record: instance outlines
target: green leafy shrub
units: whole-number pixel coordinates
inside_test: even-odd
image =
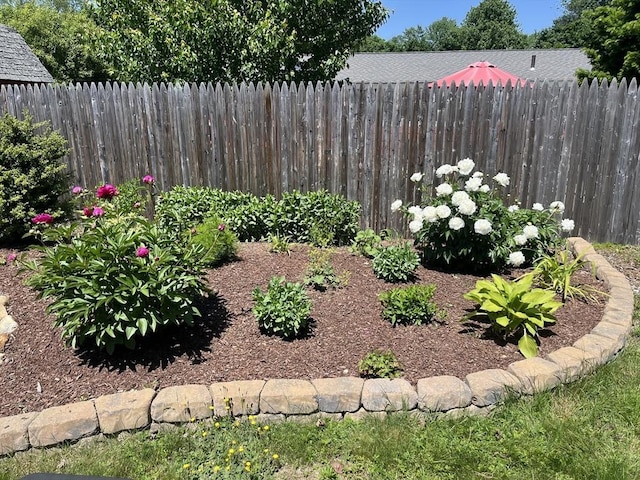
[[[287,238],[276,235],[270,234],[268,237],[268,242],[270,247],[270,251],[276,253],[285,253],[290,256],[291,248],[290,243]]]
[[[43,256],[40,260],[27,263],[25,267],[33,272],[26,283],[40,292],[39,296],[52,300],[47,310],[55,315],[55,327],[62,327],[62,336],[73,348],[92,343],[112,354],[118,344],[133,349],[137,339],[158,331],[168,325],[190,325],[200,313],[193,303],[208,292],[203,276],[201,264],[204,249],[198,245],[184,246],[167,237],[156,225],[141,217],[129,217],[115,223],[98,218],[93,226],[86,221],[71,228],[62,227],[45,232],[45,238],[50,241],[59,239],[55,245],[41,248]]]
[[[220,201],[222,195],[220,190],[213,189],[206,187],[187,187],[178,185],[174,187],[169,191],[162,194],[159,198],[156,207],[156,218],[162,228],[167,231],[181,233],[192,228],[201,223],[209,216],[215,216],[214,207]]]
[[[492,275],[493,281],[483,280],[477,280],[475,288],[465,294],[464,298],[474,301],[478,306],[476,311],[468,315],[466,319],[476,316],[486,316],[490,321],[495,331],[504,333],[505,337],[513,333],[522,335],[518,343],[521,353],[527,358],[536,356],[538,348],[536,340],[538,328],[544,328],[546,324],[551,324],[556,322],[554,314],[563,303],[554,300],[555,292],[538,288],[532,288],[534,275],[530,273],[510,282],[496,275]]]
[[[209,217],[201,224],[195,227],[191,234],[190,241],[202,247],[204,253],[202,259],[203,264],[211,267],[216,266],[233,257],[237,251],[238,241],[236,235],[232,232],[216,217]]]
[[[266,292],[262,292],[260,288],[256,288],[253,292],[253,299],[255,303],[252,312],[257,319],[261,330],[268,334],[275,334],[287,339],[294,339],[307,331],[310,321],[311,303],[302,285],[298,283],[286,282],[283,277],[273,277],[269,282]]]
[[[389,321],[394,327],[398,324],[407,324],[420,325],[431,322],[439,313],[436,305],[432,300],[436,289],[436,285],[411,285],[411,286],[400,288],[395,288],[380,294],[379,299],[384,307],[382,315],[384,319]]]
[[[562,250],[555,254],[543,256],[536,264],[533,271],[535,282],[544,288],[559,293],[564,301],[568,298],[578,298],[585,301],[598,302],[598,296],[602,294],[598,289],[589,285],[576,285],[572,284],[572,279],[575,273],[582,268],[584,263],[581,259],[581,256],[572,259],[568,250]]]
[[[377,235],[375,231],[371,229],[358,231],[354,239],[351,244],[350,248],[350,252],[362,255],[368,258],[374,258],[379,251],[382,245],[382,240],[381,236]]]
[[[368,353],[359,361],[358,368],[360,376],[367,378],[396,378],[401,376],[402,372],[402,367],[395,355],[390,350],[384,351],[377,350]]]
[[[46,122],[33,123],[31,115],[24,113],[24,121],[5,113],[0,119],[0,243],[18,243],[24,235],[29,232],[32,220],[36,215],[46,212],[57,220],[65,219],[69,213],[70,207],[66,197],[69,189],[69,178],[66,165],[59,160],[67,153],[67,142],[60,134],[51,130]]]
[[[410,244],[406,242],[398,245],[391,245],[380,249],[377,255],[373,258],[372,263],[373,271],[377,278],[383,279],[388,282],[406,282],[410,280],[415,276],[415,272],[420,263],[419,257]]]
[[[340,276],[337,275],[331,263],[332,250],[312,248],[309,253],[310,260],[304,280],[304,284],[322,292],[328,288],[337,288],[345,284],[348,276],[344,274]]]

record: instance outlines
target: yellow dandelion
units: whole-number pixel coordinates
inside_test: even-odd
[[[256,418],[252,415],[249,415],[248,418],[251,422],[253,420]]]
[[[269,449],[267,448],[265,448],[264,451],[264,453],[269,453]]]
[[[203,431],[202,434],[203,437],[205,437],[209,434],[208,433],[207,431]]]
[[[245,471],[249,472],[251,471],[251,467],[249,466],[245,466],[244,469]]]
[[[276,460],[279,458],[279,455],[277,454],[273,454],[272,457],[275,461]]]
[[[220,424],[219,422],[215,422],[214,425],[215,428],[220,428]]]
[[[214,406],[212,405],[211,404],[208,408],[213,411],[214,410]]]
[[[228,451],[229,455],[233,455],[235,453],[235,449],[231,448]]]
[[[251,420],[250,424],[253,426],[257,424],[257,422],[255,420]]]
[[[249,466],[249,467],[251,466],[251,462],[250,461],[246,461],[245,464],[245,466]]]
[[[218,473],[221,469],[221,467],[217,465],[215,465],[213,469],[214,473]]]
[[[239,452],[244,452],[244,450],[243,446],[239,446],[238,451]]]
[[[226,405],[225,408],[225,410],[229,410],[232,408],[228,405]]]
[[[183,469],[188,469],[190,468],[190,464],[189,463],[185,463],[184,465],[183,463]]]
[[[268,431],[270,427],[268,426],[270,425],[266,425],[262,428],[266,431]]]
[[[196,418],[195,417],[191,417],[190,420],[190,422],[195,422],[196,420]]]
[[[225,469],[227,471],[231,470],[230,469],[230,466],[226,466]]]

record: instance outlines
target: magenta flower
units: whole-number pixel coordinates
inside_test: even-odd
[[[85,207],[83,210],[83,214],[85,217],[89,217],[92,216],[94,207]]]
[[[103,199],[109,200],[118,194],[116,187],[110,184],[106,184],[97,188],[96,193],[97,197]]]
[[[103,208],[99,207],[95,206],[97,207],[93,207],[92,212],[92,216],[96,217],[100,217],[104,215],[104,213],[105,213]]]
[[[141,258],[146,257],[149,255],[149,250],[148,248],[144,246],[141,246],[137,248],[136,252],[136,256]]]
[[[155,181],[154,177],[150,175],[147,175],[143,177],[142,181],[146,184],[153,184]]]
[[[49,224],[53,223],[54,219],[53,216],[47,213],[36,214],[32,219],[32,222],[36,224]]]
[[[9,263],[13,262],[17,257],[17,254],[13,253],[9,253],[6,258],[6,262]]]
[[[220,225],[219,223],[218,230],[222,232],[223,231],[224,231],[226,227],[225,224],[221,223]]]
[[[72,192],[74,195],[78,195],[82,193],[83,191],[83,187],[79,186],[74,186],[72,190]]]

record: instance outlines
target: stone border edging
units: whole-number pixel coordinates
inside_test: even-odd
[[[528,395],[576,380],[612,359],[625,345],[632,328],[634,297],[632,289],[626,277],[615,269],[581,237],[567,239],[573,251],[595,267],[597,278],[603,280],[610,291],[602,319],[592,330],[569,347],[560,348],[543,358],[538,357],[512,362],[507,369],[490,369],[468,374],[463,381],[455,376],[437,376],[418,380],[416,388],[404,379],[364,379],[355,377],[325,378],[308,381],[282,379],[221,382],[210,385],[192,385],[172,386],[156,391],[150,388],[113,394],[34,412],[0,418],[0,456],[35,447],[46,447],[98,434],[112,434],[167,424],[183,423],[229,415],[242,417],[253,414],[258,422],[290,420],[318,421],[324,418],[339,419],[346,418],[359,419],[367,415],[385,416],[389,412],[438,413],[449,416],[486,414],[511,393]],[[0,297],[0,319],[7,316],[5,307],[6,297]]]

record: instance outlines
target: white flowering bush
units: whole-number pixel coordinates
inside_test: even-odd
[[[564,219],[558,224],[565,207],[561,202],[554,202],[547,208],[537,203],[529,209],[505,205],[498,191],[510,185],[510,178],[506,173],[500,172],[489,178],[482,172],[474,171],[475,165],[472,159],[466,158],[453,165],[446,164],[439,167],[434,174],[438,181],[434,188],[435,196],[428,195],[427,187],[423,186],[425,202],[421,205],[403,205],[402,200],[396,200],[391,206],[392,211],[402,211],[408,218],[409,231],[415,235],[415,243],[422,256],[423,262],[435,266],[466,270],[496,270],[508,265],[515,267],[531,265],[536,259],[554,250],[561,240],[560,231],[571,231],[574,226],[572,219]],[[414,173],[410,179],[417,184],[423,180],[424,174]]]

